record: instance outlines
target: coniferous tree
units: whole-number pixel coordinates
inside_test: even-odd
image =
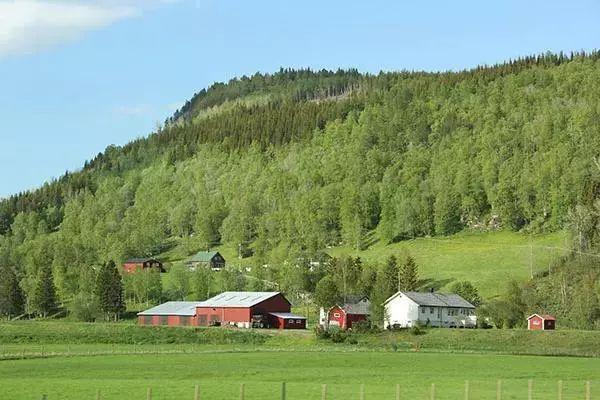
[[[398,282],[400,291],[415,291],[418,287],[418,267],[413,257],[408,255],[405,262],[400,269],[399,277]]]
[[[23,291],[20,286],[17,276],[11,267],[0,268],[0,315],[10,317],[19,315],[24,312],[25,298]]]
[[[44,266],[39,270],[35,284],[31,301],[31,307],[38,315],[45,318],[50,313],[56,310],[57,306],[57,299],[52,270],[50,266]]]
[[[125,311],[124,297],[123,292],[123,285],[122,278],[115,264],[112,260],[103,265],[97,277],[95,293],[97,297],[100,309],[105,313],[108,321],[111,317],[117,320],[120,314]]]

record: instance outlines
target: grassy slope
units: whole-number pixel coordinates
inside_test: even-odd
[[[0,390],[4,399],[37,399],[46,394],[52,399],[75,400],[93,398],[97,389],[101,389],[105,400],[143,398],[147,387],[152,386],[155,399],[192,399],[194,384],[201,384],[202,399],[221,400],[238,398],[240,382],[246,383],[246,400],[280,399],[280,382],[287,382],[288,400],[320,398],[322,383],[329,383],[328,399],[358,399],[359,384],[364,383],[367,399],[394,399],[395,384],[400,383],[404,399],[428,399],[431,382],[436,384],[436,399],[462,399],[464,380],[470,380],[471,398],[495,398],[496,379],[503,379],[504,398],[526,398],[527,379],[534,379],[534,398],[556,398],[556,381],[564,379],[565,399],[583,399],[584,380],[594,378],[593,387],[599,385],[600,364],[595,359],[459,354],[381,353],[346,352],[328,353],[306,352],[246,352],[232,353],[78,357],[4,361],[0,362]]]
[[[447,289],[454,281],[468,280],[474,283],[485,298],[493,298],[504,291],[506,281],[512,278],[523,281],[529,278],[531,259],[534,273],[548,270],[554,260],[564,254],[568,245],[566,232],[557,232],[530,236],[526,234],[507,231],[476,233],[465,232],[446,237],[419,238],[388,245],[377,242],[364,251],[358,251],[345,247],[330,248],[326,251],[333,256],[349,254],[360,257],[369,262],[380,263],[393,254],[403,259],[408,253],[414,256],[419,266],[420,277],[426,288],[433,286],[437,289]],[[252,265],[252,258],[238,260],[235,246],[224,245],[212,249],[219,251],[231,265]],[[180,262],[189,256],[182,245],[174,238],[175,247],[159,257],[171,264]]]
[[[328,250],[333,257],[345,254],[357,255],[366,260],[382,262],[392,254],[402,258],[409,252],[417,261],[421,278],[428,287],[432,285],[438,288],[446,288],[457,280],[470,280],[477,286],[484,297],[491,298],[501,293],[508,278],[512,278],[522,281],[529,277],[531,259],[534,272],[546,270],[557,257],[563,254],[565,250],[552,248],[556,247],[565,248],[567,235],[563,232],[531,236],[514,232],[503,231],[483,233],[462,233],[447,237],[420,238],[389,245],[376,243],[363,252],[342,247]]]

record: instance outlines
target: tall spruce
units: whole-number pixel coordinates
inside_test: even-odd
[[[31,302],[31,308],[37,315],[45,318],[49,314],[57,309],[57,297],[52,270],[50,266],[43,266],[38,272]]]
[[[20,315],[24,312],[25,298],[23,291],[20,286],[18,278],[13,269],[8,267],[0,268],[0,315],[5,316],[9,318]]]
[[[97,277],[95,293],[97,297],[101,311],[105,313],[107,320],[113,319],[116,321],[125,309],[122,278],[116,266],[115,262],[111,260],[102,267]]]
[[[418,267],[414,258],[409,255],[406,259],[405,263],[401,266],[399,276],[398,282],[400,291],[415,291],[418,287]]]

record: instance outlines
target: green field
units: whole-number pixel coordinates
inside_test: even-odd
[[[366,399],[394,399],[395,384],[401,384],[402,399],[429,399],[432,382],[436,385],[436,399],[462,399],[464,392],[464,381],[469,379],[472,399],[495,398],[496,382],[501,378],[505,399],[524,399],[527,395],[528,380],[533,378],[535,399],[556,398],[557,380],[564,380],[564,399],[584,399],[584,380],[593,380],[592,388],[600,387],[600,364],[597,359],[491,355],[451,354],[344,352],[248,352],[225,353],[72,357],[6,361],[0,362],[0,390],[4,399],[39,399],[45,393],[49,399],[79,400],[95,398],[96,390],[101,390],[103,399],[145,399],[148,386],[152,388],[155,399],[192,399],[195,385],[199,383],[203,400],[239,399],[239,384],[245,383],[246,398],[255,400],[280,399],[281,382],[287,382],[287,400],[321,399],[322,384],[328,384],[328,399],[359,399],[359,384],[364,384]]]

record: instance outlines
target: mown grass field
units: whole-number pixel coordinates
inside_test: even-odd
[[[287,384],[287,400],[321,399],[322,384],[328,384],[328,399],[359,399],[359,384],[364,384],[366,399],[395,399],[395,384],[401,384],[402,399],[429,399],[432,382],[436,384],[436,399],[464,399],[464,380],[470,380],[471,399],[495,399],[497,378],[503,380],[504,399],[526,399],[529,378],[534,380],[534,399],[556,398],[557,380],[564,380],[564,399],[584,399],[584,381],[593,379],[592,388],[600,388],[600,364],[597,359],[465,354],[339,352],[304,352],[300,351],[260,352],[247,351],[225,353],[91,356],[1,361],[0,366],[0,394],[3,399],[39,399],[45,393],[49,400],[58,399],[71,400],[94,399],[97,389],[101,390],[103,399],[146,399],[146,389],[151,386],[154,399],[172,400],[192,399],[195,385],[199,383],[203,400],[230,400],[239,398],[239,384],[245,383],[246,399],[255,400],[280,399],[281,381]]]

